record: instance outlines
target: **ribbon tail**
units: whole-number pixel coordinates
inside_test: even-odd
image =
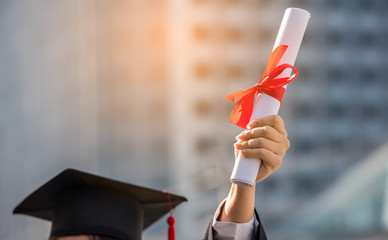
[[[266,67],[264,71],[263,76],[267,76],[276,66],[277,65],[284,54],[288,47],[288,45],[279,45],[270,55],[268,59]]]
[[[233,101],[233,102],[243,98],[245,96],[250,94],[250,93],[255,91],[255,87],[252,88],[244,90],[241,90],[230,94],[224,97],[224,99],[228,100]]]
[[[251,92],[251,93],[245,96],[238,101],[231,114],[230,117],[229,121],[234,124],[240,127],[245,129],[247,124],[249,123],[251,115],[252,115],[254,101],[255,93],[257,92]]]
[[[280,88],[268,89],[262,92],[266,93],[266,94],[271,96],[276,99],[281,103],[282,103],[282,100],[285,92],[285,88],[283,87],[278,87]]]

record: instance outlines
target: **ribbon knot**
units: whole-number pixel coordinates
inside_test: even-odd
[[[246,90],[238,91],[231,94],[223,98],[231,101],[235,101],[239,100],[233,110],[230,116],[230,122],[242,128],[246,128],[246,126],[249,122],[252,114],[253,108],[254,99],[256,94],[263,93],[267,94],[277,99],[281,104],[285,90],[284,86],[295,79],[298,74],[298,70],[293,66],[289,64],[282,64],[277,66],[281,58],[288,47],[287,45],[279,45],[270,55],[263,75],[258,83],[253,87]],[[285,77],[277,78],[282,72],[290,67],[295,73],[289,77]]]
[[[261,86],[260,87],[259,83],[255,85],[256,91],[257,92],[262,92],[263,90]]]

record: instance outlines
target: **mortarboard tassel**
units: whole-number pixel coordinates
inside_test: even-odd
[[[168,217],[167,221],[169,225],[168,234],[168,240],[175,240],[175,228],[174,223],[175,225],[175,218],[173,216],[169,216],[171,217]]]
[[[175,225],[174,227],[175,222],[175,218],[173,216],[174,211],[175,213],[175,209],[172,209],[171,198],[169,192],[166,190],[163,191],[166,195],[167,193],[169,205],[170,211],[170,215],[167,220],[168,225],[169,223],[168,236],[168,240],[175,240]]]

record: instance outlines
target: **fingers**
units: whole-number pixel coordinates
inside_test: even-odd
[[[245,141],[256,138],[260,138],[260,137],[269,139],[276,142],[283,142],[286,137],[285,135],[280,133],[279,131],[274,128],[270,126],[264,126],[262,127],[257,127],[253,129],[244,131],[239,135],[236,137],[238,141],[239,140]]]
[[[237,150],[253,149],[258,149],[263,148],[268,150],[282,157],[284,157],[285,153],[288,148],[287,142],[286,141],[280,142],[276,142],[269,139],[262,137],[258,137],[260,138],[256,138],[246,141],[239,142],[235,144],[235,146]]]
[[[253,149],[246,149],[241,151],[241,154],[246,158],[259,158],[263,161],[263,165],[267,166],[272,171],[276,170],[282,163],[282,157],[265,148],[257,148]]]
[[[257,158],[262,160],[262,164],[257,175],[256,181],[260,181],[266,178],[282,164],[282,160],[290,146],[290,142],[287,138],[287,133],[285,129],[284,123],[281,117],[277,115],[273,115],[271,116],[263,117],[250,122],[247,126],[247,130],[243,132],[238,136],[236,137],[238,141],[235,145],[235,150],[240,152],[244,158]]]
[[[283,156],[284,156],[285,151],[289,149],[290,143],[287,137],[287,133],[284,127],[283,121],[281,117],[277,115],[272,115],[272,116],[260,118],[251,122],[249,126],[257,126],[243,132],[235,138],[239,141],[238,142],[235,147],[240,150],[244,149],[253,148],[265,148]],[[261,124],[270,124],[268,125],[261,126]]]
[[[283,120],[279,115],[270,115],[272,116],[268,116],[257,119],[250,122],[247,126],[248,129],[252,129],[254,128],[266,126],[270,126],[274,128],[279,132],[284,135],[287,135],[287,132],[286,132]]]

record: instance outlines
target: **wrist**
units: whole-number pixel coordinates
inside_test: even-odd
[[[250,221],[252,218],[254,213],[255,191],[255,185],[251,187],[244,186],[240,186],[235,184],[232,184],[228,197],[226,201],[220,217],[220,221],[227,222],[231,222],[242,223]]]
[[[250,187],[251,186],[243,186],[232,183],[231,189],[228,196],[228,200],[238,201],[239,202],[244,202],[249,201],[249,202],[253,201],[254,203],[255,193],[255,188],[256,184]]]

